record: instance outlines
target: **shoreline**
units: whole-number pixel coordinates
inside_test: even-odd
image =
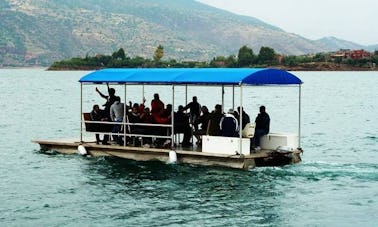
[[[298,66],[290,66],[292,67],[279,65],[271,66],[257,66],[254,68],[271,68],[275,68],[287,71],[329,71],[331,72],[336,71],[349,71],[353,72],[354,71],[359,72],[368,71],[366,72],[374,71],[378,71],[378,67],[373,68],[361,67],[356,67],[345,64],[323,63],[319,63],[313,64],[315,63],[306,64]],[[107,67],[84,67],[86,66],[76,68],[62,67],[58,68],[54,68],[43,66],[27,66],[23,67],[19,66],[12,67],[6,66],[8,67],[0,67],[0,69],[40,69],[48,71],[93,71],[106,68]],[[253,68],[255,67],[251,67],[249,68]]]

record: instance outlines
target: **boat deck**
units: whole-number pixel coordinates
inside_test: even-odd
[[[142,146],[138,147],[134,146],[121,146],[117,144],[104,145],[100,144],[96,144],[94,140],[86,137],[81,143],[79,138],[73,138],[69,139],[34,140],[33,142],[38,143],[43,151],[53,150],[59,153],[68,154],[77,154],[79,145],[84,146],[88,154],[92,156],[112,156],[139,161],[147,161],[158,160],[164,162],[169,162],[169,152],[174,150],[177,156],[177,162],[180,163],[210,166],[218,166],[242,169],[246,169],[253,168],[257,166],[276,166],[300,162],[301,161],[300,156],[301,151],[297,150],[293,152],[284,154],[271,150],[262,150],[257,152],[253,152],[249,155],[230,155],[202,152],[200,146],[184,147],[178,146],[174,148],[170,149],[146,147]]]

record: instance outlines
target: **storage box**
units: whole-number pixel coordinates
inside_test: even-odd
[[[267,135],[263,135],[265,136],[261,137],[260,145],[262,149],[269,149],[274,150],[281,146],[289,147],[294,149],[298,148],[299,143],[298,139],[298,135],[293,133],[270,133]]]
[[[239,144],[240,138],[236,137],[232,137],[212,136],[203,136],[202,139],[202,152],[211,153],[222,154],[235,155],[239,153]],[[241,153],[245,155],[250,155],[250,139],[248,138],[242,138],[242,149]]]

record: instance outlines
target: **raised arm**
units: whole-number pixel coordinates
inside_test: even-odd
[[[96,86],[96,91],[102,98],[106,99],[109,97],[100,92],[98,88]]]

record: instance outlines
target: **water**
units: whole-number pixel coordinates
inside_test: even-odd
[[[375,226],[378,221],[378,107],[377,103],[378,93],[378,74],[374,72],[300,72],[296,73],[304,82],[302,89],[302,146],[305,151],[302,163],[283,167],[257,168],[249,171],[181,165],[168,165],[160,163],[145,163],[109,158],[87,158],[76,155],[44,154],[36,144],[31,143],[31,139],[77,137],[79,128],[80,90],[78,79],[87,72],[49,72],[38,69],[0,69],[1,104],[2,108],[0,126],[0,226],[247,226]],[[265,104],[272,119],[272,131],[295,131],[298,117],[296,88],[254,88],[245,90],[244,95],[249,101],[244,105],[253,120],[260,104]],[[200,103],[208,105],[212,109],[215,104],[220,102],[220,91],[214,88],[203,90],[189,87],[189,96],[198,95]],[[84,104],[85,111],[96,103],[105,102],[95,94],[93,85],[83,92],[87,100]],[[154,92],[159,92],[166,104],[170,98],[170,88],[145,87],[148,102]],[[127,99],[141,101],[141,88],[131,87],[127,89]],[[177,89],[177,100],[185,100],[183,89]],[[225,99],[229,108],[232,101],[229,96]],[[230,94],[233,89],[227,88],[225,94]],[[117,87],[117,93],[123,91],[123,87]],[[100,90],[105,91],[105,87],[100,85]]]

